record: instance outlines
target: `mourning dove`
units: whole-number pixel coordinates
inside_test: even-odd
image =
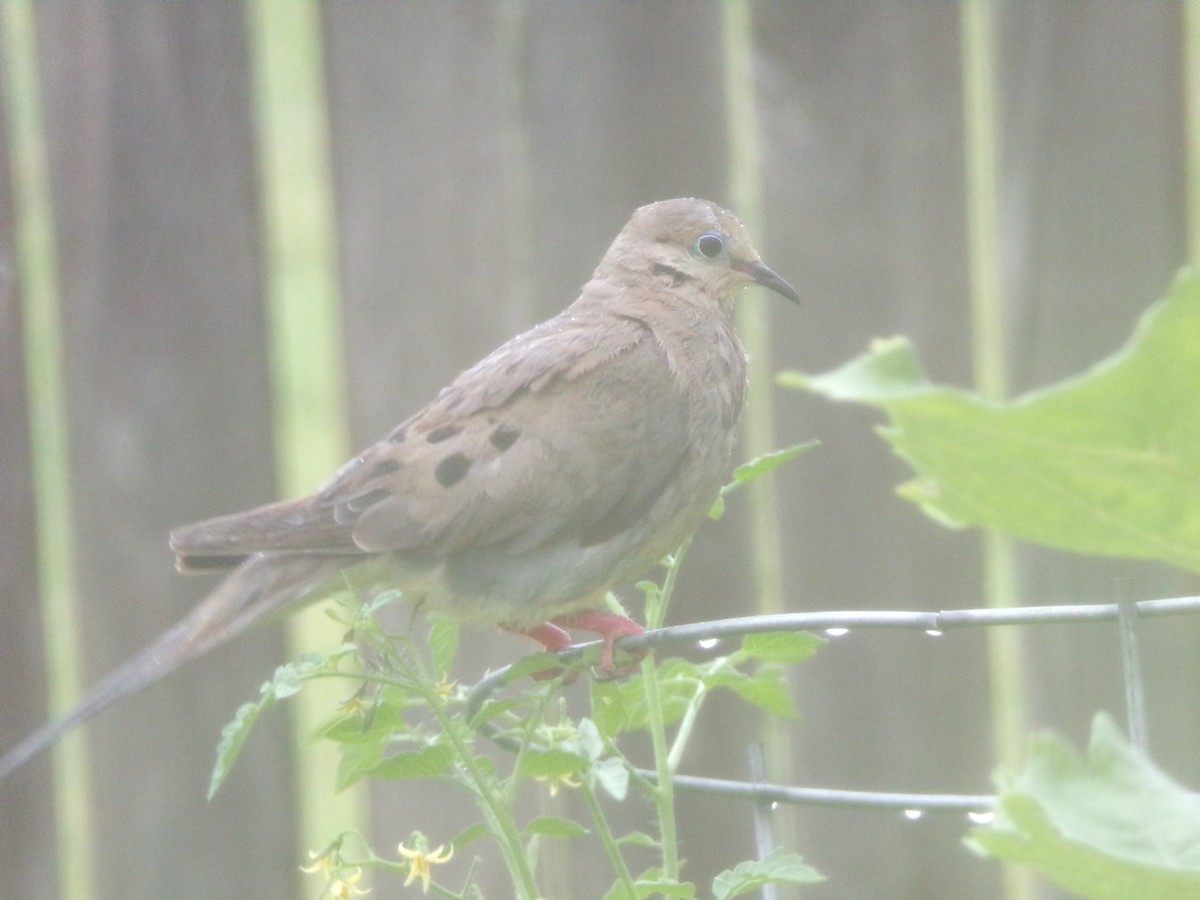
[[[606,639],[599,668],[611,672],[614,640],[643,630],[629,619],[597,609],[609,589],[634,578],[681,544],[703,520],[729,475],[745,392],[746,362],[730,316],[738,290],[755,282],[795,301],[796,291],[762,262],[737,218],[714,204],[700,199],[674,199],[640,207],[615,239],[576,301],[563,312],[509,341],[450,383],[431,403],[343,467],[316,494],[180,528],[169,536],[181,572],[233,568],[224,580],[190,615],[101,682],[76,709],[29,737],[0,760],[0,778],[115,701],[142,689],[269,615],[345,584],[398,587],[433,609],[462,621],[528,634],[554,652],[569,646],[568,626],[594,632]]]

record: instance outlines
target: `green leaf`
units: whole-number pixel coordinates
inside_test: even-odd
[[[761,661],[783,664],[794,664],[808,659],[826,641],[818,636],[808,632],[769,632],[747,635],[743,640],[741,650],[742,654]]]
[[[470,729],[474,731],[478,730],[491,721],[521,706],[522,700],[518,698],[508,698],[499,700],[488,700],[469,722]]]
[[[262,712],[274,705],[275,698],[273,693],[264,693],[264,698],[257,703],[243,704],[237,711],[233,720],[224,727],[216,752],[217,757],[211,777],[207,796],[210,801],[222,785],[239,756],[253,726],[257,721]],[[264,685],[265,692],[268,686]]]
[[[649,722],[644,680],[636,675],[623,681],[591,682],[592,718],[603,737],[614,740],[620,733],[644,729]],[[697,685],[701,680],[699,669],[691,662],[676,658],[664,661],[658,665],[659,693],[665,725],[670,725],[680,720],[694,697]]]
[[[409,780],[441,777],[445,774],[451,762],[451,752],[447,747],[440,745],[432,745],[418,750],[401,752],[389,757],[370,769],[368,775],[383,780]]]
[[[793,720],[797,715],[784,669],[772,664],[764,664],[752,675],[728,668],[723,668],[705,677],[705,683],[711,688],[725,688],[733,691],[744,700],[778,717]]]
[[[627,834],[617,839],[616,843],[620,845],[626,845],[656,849],[661,846],[659,841],[644,832],[635,831]]]
[[[384,745],[380,742],[345,744],[340,749],[340,754],[336,777],[336,790],[341,791],[357,782],[366,775],[373,772],[383,759]]]
[[[715,900],[727,900],[750,893],[767,884],[814,884],[824,880],[823,876],[804,862],[802,856],[777,849],[764,860],[742,862],[730,870],[723,871],[713,880],[712,891]]]
[[[590,718],[581,718],[577,727],[579,739],[579,748],[588,759],[592,761],[599,759],[604,749],[604,741],[596,724]]]
[[[257,702],[245,704],[238,709],[233,720],[224,727],[216,752],[217,758],[211,778],[207,797],[211,799],[219,789],[231,770],[242,750],[251,730],[261,714],[275,705],[277,701],[291,696],[299,691],[304,679],[314,673],[326,669],[328,662],[325,657],[315,653],[303,655],[297,663],[278,666],[271,681],[264,683],[260,689],[260,698]]]
[[[361,612],[363,617],[370,617],[384,607],[402,599],[403,595],[402,591],[395,589],[390,589],[377,594],[371,601],[371,602],[363,607]],[[348,596],[353,597],[352,593]]]
[[[271,684],[271,689],[276,699],[285,699],[299,692],[303,681],[299,666],[285,665],[277,668]]]
[[[559,779],[581,774],[587,771],[589,764],[588,760],[577,754],[558,748],[552,748],[547,750],[527,749],[521,755],[517,773],[519,777],[547,779]]]
[[[592,774],[598,784],[614,799],[620,802],[626,798],[628,790],[629,772],[623,761],[617,758],[608,758],[593,766]]]
[[[737,467],[733,474],[733,481],[722,489],[722,495],[739,486],[762,477],[769,473],[779,466],[817,446],[818,442],[814,441],[807,442],[767,453]]]
[[[725,511],[724,495],[744,484],[764,476],[782,464],[817,446],[818,442],[812,441],[785,448],[762,455],[739,466],[733,473],[733,480],[722,488],[708,515],[711,520],[721,520]]]
[[[616,882],[604,896],[604,900],[645,900],[652,897],[669,897],[690,900],[695,897],[695,886],[690,883],[662,878],[659,870],[649,870],[636,878],[634,884],[635,894],[632,898],[621,882]]]
[[[635,888],[639,900],[655,897],[664,897],[683,898],[683,900],[690,900],[695,897],[695,884],[688,882],[680,882],[671,880],[657,879],[648,880],[638,879],[635,883]]]
[[[440,677],[446,677],[452,668],[458,647],[459,631],[458,624],[452,620],[439,617],[431,622],[428,640],[428,645],[432,662],[436,673]]]
[[[1083,897],[1106,900],[1136,897],[1140,900],[1183,900],[1200,896],[1200,803],[1126,742],[1108,716],[1100,714],[1095,718],[1086,759],[1055,734],[1043,734],[1031,741],[1030,757],[1020,775],[1000,793],[996,819],[990,826],[973,829],[967,843],[976,851],[1033,867],[1066,890]]]
[[[461,832],[452,840],[451,845],[456,853],[460,851],[472,843],[482,838],[490,836],[492,833],[489,827],[480,821],[469,826]]]
[[[402,728],[402,718],[399,710],[394,704],[381,702],[364,711],[341,716],[334,719],[320,730],[319,736],[341,744],[380,743]]]
[[[1146,311],[1126,347],[1079,376],[1004,404],[991,403],[969,393],[932,385],[925,379],[909,345],[899,338],[875,344],[867,355],[819,376],[784,375],[780,381],[837,399],[878,406],[887,411],[892,425],[882,433],[918,475],[898,491],[944,524],[985,527],[1029,541],[1084,553],[1165,560],[1194,572],[1200,571],[1200,348],[1200,276],[1185,269],[1166,298]]]
[[[541,835],[560,838],[572,838],[586,835],[588,830],[575,821],[555,816],[543,816],[533,819],[523,830],[523,836]]]
[[[365,712],[340,717],[322,730],[320,735],[341,745],[336,784],[338,790],[343,790],[373,771],[380,763],[394,735],[402,729],[403,725],[400,712],[396,704],[381,701]]]

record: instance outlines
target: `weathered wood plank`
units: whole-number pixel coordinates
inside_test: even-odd
[[[121,3],[82,7],[38,6],[38,37],[62,297],[77,562],[88,673],[97,678],[171,623],[212,584],[208,579],[187,581],[174,573],[164,537],[171,526],[273,497],[269,399],[262,310],[254,145],[243,12],[237,5]],[[194,667],[100,717],[92,728],[99,894],[115,896],[287,896],[296,886],[284,717],[275,717],[257,738],[234,781],[212,805],[203,800],[220,728],[282,655],[278,632],[265,632]]]

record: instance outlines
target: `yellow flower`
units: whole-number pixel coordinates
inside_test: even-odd
[[[409,861],[409,873],[404,883],[406,887],[419,878],[422,883],[423,893],[428,893],[431,880],[430,866],[434,864],[442,864],[447,862],[453,857],[453,847],[445,851],[445,845],[440,845],[431,852],[426,849],[427,845],[424,836],[418,833],[414,833],[413,838],[414,849],[410,849],[402,843],[398,848],[400,854]]]
[[[305,874],[319,874],[326,879],[326,887],[322,896],[328,896],[334,900],[348,900],[354,895],[365,895],[371,890],[359,888],[358,884],[362,877],[361,867],[355,867],[352,874],[347,877],[342,876],[345,869],[340,853],[341,837],[323,852],[319,853],[310,850],[308,854],[314,865],[300,868]]]
[[[337,864],[334,852],[329,851],[319,854],[314,851],[309,851],[308,855],[310,859],[314,860],[313,866],[305,867],[301,867],[301,871],[307,874],[319,873],[328,878],[332,875],[333,870]]]
[[[535,780],[547,784],[550,796],[555,798],[561,788],[578,788],[582,785],[579,780],[567,774],[561,774],[554,776],[535,776]]]
[[[370,893],[370,889],[362,889],[357,886],[362,876],[361,869],[356,869],[355,873],[346,879],[338,879],[331,883],[328,889],[329,896],[335,900],[350,900],[352,895],[364,895]]]
[[[444,675],[437,685],[435,685],[434,690],[441,699],[447,700],[453,697],[457,688],[457,682],[448,680]]]

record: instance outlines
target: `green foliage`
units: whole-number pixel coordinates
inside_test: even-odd
[[[1014,778],[1001,776],[996,820],[990,826],[974,829],[967,843],[977,851],[1033,867],[1059,885],[1077,895],[1098,900],[1121,900],[1132,897],[1142,900],[1181,900],[1200,896],[1200,803],[1126,742],[1110,719],[1103,714],[1096,716],[1086,759],[1057,735],[1044,734],[1034,738],[1024,770]]]
[[[727,900],[750,893],[770,883],[783,884],[812,884],[824,880],[823,876],[805,863],[798,855],[777,850],[763,860],[742,862],[732,869],[724,871],[713,880],[712,891],[715,900]]]
[[[436,846],[416,830],[397,856],[350,855],[344,834],[334,839],[306,871],[325,876],[327,893],[351,893],[365,868],[392,869],[436,888],[445,897],[477,896],[469,868],[463,885],[454,891],[439,883],[433,871],[471,843],[489,840],[505,859],[516,898],[538,898],[534,862],[540,840],[599,840],[612,864],[614,880],[604,897],[696,897],[695,884],[682,880],[675,836],[672,778],[712,690],[725,690],[769,714],[790,718],[796,715],[782,666],[805,661],[822,641],[808,634],[777,634],[748,636],[734,652],[698,664],[680,659],[644,660],[639,671],[622,680],[592,681],[590,715],[570,719],[556,697],[561,681],[534,682],[528,676],[563,664],[550,654],[536,654],[509,667],[503,687],[474,702],[468,691],[450,681],[458,632],[453,622],[434,618],[424,635],[387,634],[374,615],[396,596],[390,592],[361,605],[347,591],[335,616],[349,635],[347,644],[328,657],[313,655],[279,669],[256,703],[244,705],[223,734],[211,790],[220,787],[259,716],[315,678],[353,679],[361,686],[317,735],[337,747],[340,757],[337,782],[340,789],[364,780],[437,780],[467,791],[475,799],[483,821],[469,825],[448,845]],[[590,827],[563,816],[539,816],[521,823],[515,805],[519,785],[537,784],[550,793],[578,791],[592,816]],[[797,857],[782,854],[761,863],[741,864],[722,876],[726,897],[769,882],[797,883]],[[656,836],[643,831],[613,834],[602,803],[624,802],[633,791],[648,799],[657,819]],[[661,622],[686,547],[669,558],[664,584],[644,583],[648,620]],[[649,781],[620,745],[630,732],[649,732],[658,782]],[[807,448],[799,447],[761,458],[739,469],[733,486],[761,476]],[[659,864],[636,875],[628,869],[623,853],[633,847],[658,854]]]
[[[1185,270],[1168,296],[1145,313],[1128,345],[1083,375],[1003,404],[990,403],[968,393],[931,384],[925,378],[909,344],[901,338],[877,342],[866,355],[823,375],[784,374],[780,382],[828,397],[882,407],[892,422],[882,433],[918,476],[898,491],[945,524],[979,526],[1049,546],[1093,554],[1160,559],[1195,572],[1200,571],[1200,349],[1200,276]]]
[[[733,480],[723,487],[717,500],[709,514],[710,518],[718,521],[724,514],[724,497],[730,492],[745,484],[767,475],[782,464],[791,460],[817,446],[817,442],[811,441],[801,444],[795,445],[762,455],[739,466],[733,473]]]
[[[355,648],[346,644],[338,653],[327,658],[316,654],[307,654],[296,663],[278,667],[272,679],[261,687],[259,701],[242,705],[236,713],[234,720],[225,726],[217,750],[217,761],[212,774],[208,794],[209,800],[215,795],[237,759],[251,730],[261,714],[273,707],[278,700],[290,697],[299,692],[305,680],[336,671],[337,663]]]

